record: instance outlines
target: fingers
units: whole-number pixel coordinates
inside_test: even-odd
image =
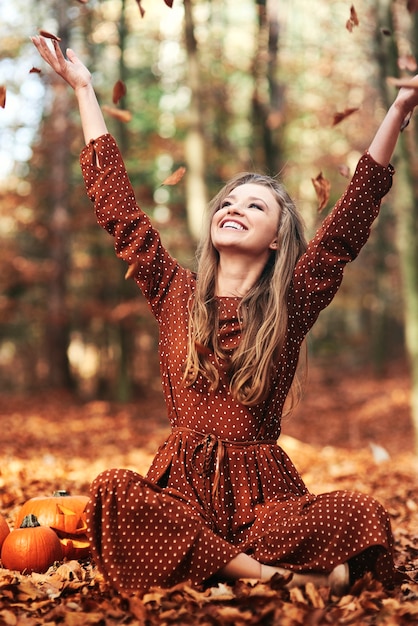
[[[41,56],[57,73],[62,74],[66,69],[67,62],[56,39],[52,41],[52,48],[49,46],[44,38],[40,36],[35,36],[30,38]]]

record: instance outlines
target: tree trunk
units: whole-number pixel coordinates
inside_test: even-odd
[[[132,396],[132,380],[130,370],[130,365],[132,361],[132,349],[133,343],[130,330],[123,319],[116,322],[119,342],[117,378],[116,387],[116,397],[121,402],[126,402],[130,400]],[[122,0],[121,7],[121,17],[119,23],[119,42],[120,50],[119,73],[119,79],[126,84],[127,78],[127,71],[125,63],[125,52],[128,29],[126,18],[126,0]],[[118,125],[118,141],[122,154],[127,154],[129,144],[128,133],[125,124],[121,122]],[[129,288],[129,284],[125,281],[124,275],[127,268],[123,267],[121,273],[119,288],[119,295],[121,302],[126,299]],[[121,103],[122,109],[124,105],[124,100],[122,97]]]
[[[187,174],[185,179],[187,216],[189,229],[194,239],[198,240],[201,235],[204,215],[207,204],[207,191],[205,179],[206,164],[205,157],[205,148],[204,123],[202,117],[200,74],[198,58],[197,44],[194,32],[194,24],[191,0],[184,0],[185,20],[185,40],[187,55],[187,79],[191,94],[189,113],[189,121],[185,143],[185,158],[187,170]]]
[[[401,264],[405,342],[406,350],[410,366],[411,378],[411,409],[415,438],[415,451],[418,456],[418,246],[417,242],[418,224],[418,160],[417,156],[418,136],[416,123],[407,129],[401,139],[396,161],[396,193],[393,195],[397,221],[397,240]],[[380,10],[387,24],[393,24],[393,39],[396,45],[391,45],[390,50],[379,59],[386,58],[386,76],[395,74],[399,58],[408,54],[415,56],[417,51],[411,50],[409,42],[417,41],[418,29],[418,21],[415,13],[413,17],[408,13],[404,3],[382,0],[379,4]],[[386,93],[385,86],[382,91]]]
[[[259,18],[258,44],[255,54],[253,65],[254,88],[252,105],[253,113],[253,158],[257,167],[266,169],[270,174],[275,175],[280,169],[281,152],[279,139],[275,135],[275,130],[281,125],[282,117],[282,105],[283,95],[282,90],[277,80],[278,54],[279,48],[279,22],[278,18],[279,0],[256,0]],[[258,138],[262,140],[256,143]]]
[[[49,123],[51,130],[49,134],[52,143],[49,148],[49,180],[48,185],[51,210],[49,227],[50,231],[50,255],[53,265],[53,271],[48,287],[46,338],[46,355],[48,367],[48,382],[50,386],[68,388],[72,387],[72,381],[67,353],[69,342],[69,324],[67,302],[67,280],[69,264],[69,241],[70,237],[69,218],[69,181],[71,176],[69,158],[69,123],[68,119],[70,108],[68,90],[61,78],[54,78],[53,87],[54,106]],[[68,47],[69,29],[65,3],[58,3],[57,9],[62,49]]]

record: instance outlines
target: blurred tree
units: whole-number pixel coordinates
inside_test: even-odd
[[[46,303],[45,336],[45,358],[47,365],[47,383],[50,388],[72,388],[72,378],[69,365],[68,353],[70,330],[67,296],[67,282],[69,273],[70,239],[70,152],[69,148],[70,132],[70,97],[65,83],[57,77],[53,77],[52,87],[53,107],[48,121],[49,135],[47,160],[49,165],[45,170],[45,179],[44,189],[47,193],[43,198],[49,214],[48,225],[49,235],[47,241],[52,268],[48,288],[48,295]],[[53,4],[53,13],[58,25],[58,35],[64,50],[69,46],[70,32],[70,22],[66,3]]]
[[[394,158],[397,175],[395,180],[396,190],[392,200],[395,208],[397,240],[401,266],[403,309],[405,341],[410,367],[412,383],[411,406],[415,435],[415,448],[418,455],[418,245],[416,235],[418,231],[418,159],[417,155],[418,139],[418,125],[413,123],[402,136]],[[414,9],[414,3],[407,3],[390,0],[377,0],[376,5],[379,29],[376,29],[376,52],[380,74],[380,94],[387,107],[393,99],[393,88],[388,86],[387,76],[407,76],[417,71],[418,37],[418,23],[417,14],[418,6]]]
[[[283,120],[282,104],[283,100],[283,91],[278,81],[279,71],[279,12],[280,4],[279,0],[256,0],[258,19],[258,30],[252,70],[254,83],[252,102],[252,153],[259,168],[274,175],[282,168],[282,152],[280,142],[280,136],[277,130],[281,127]]]
[[[185,158],[187,170],[186,187],[186,201],[189,229],[196,241],[200,239],[204,212],[207,204],[206,169],[206,142],[204,130],[204,121],[202,101],[201,74],[197,44],[195,34],[193,11],[193,4],[191,0],[184,0],[185,27],[184,25],[187,71],[186,78],[190,91],[190,101],[187,128],[185,138]]]
[[[383,111],[376,105],[376,76],[381,72],[386,95],[385,77],[396,70],[371,54],[371,43],[392,61],[398,57],[390,48],[397,39],[380,33],[373,11],[378,7],[385,11],[378,24],[388,27],[393,0],[376,0],[359,8],[360,26],[349,33],[345,26],[350,11],[344,0],[288,3],[271,0],[187,0],[170,8],[163,1],[142,4],[146,12],[143,19],[135,1],[105,0],[84,4],[74,0],[31,2],[30,34],[42,26],[53,31],[58,23],[56,11],[66,8],[72,45],[91,69],[101,103],[110,103],[113,84],[118,78],[126,82],[127,94],[121,106],[132,111],[132,121],[126,125],[108,116],[109,129],[119,141],[138,201],[158,227],[166,246],[183,263],[192,265],[206,195],[211,196],[225,179],[244,169],[284,171],[285,183],[303,211],[310,234],[324,216],[318,214],[311,180],[321,169],[332,184],[329,208],[348,182],[339,173],[340,164],[352,168]],[[6,374],[16,367],[15,381],[45,381],[50,372],[69,374],[67,360],[70,354],[70,374],[87,394],[123,398],[153,387],[158,376],[157,336],[144,301],[133,282],[122,280],[127,267],[115,261],[108,235],[97,228],[80,176],[77,155],[82,144],[77,108],[69,90],[61,93],[59,84],[50,85],[47,71],[28,77],[29,61],[26,29],[15,42],[4,36],[0,41],[0,62],[9,55],[26,68],[21,90],[33,93],[44,84],[45,122],[40,126],[29,175],[22,170],[29,191],[3,195],[1,243],[9,258],[1,261],[0,370]],[[399,356],[402,325],[399,297],[397,257],[390,238],[394,217],[388,199],[371,241],[348,272],[339,295],[314,327],[314,355],[339,358],[342,364],[365,366],[373,349],[377,369],[383,367],[395,350]],[[186,177],[174,188],[161,188],[161,181],[181,163],[187,165]],[[350,105],[362,110],[334,128],[332,115]],[[62,104],[59,118],[50,117],[50,102],[57,96]],[[68,170],[64,180],[51,172],[61,163]],[[184,191],[188,213],[197,218],[193,230],[185,212]],[[57,145],[57,134],[67,124],[62,144]],[[402,202],[413,187],[407,185]],[[64,147],[71,164],[65,162]],[[19,85],[7,89],[19,92]],[[50,339],[47,351],[44,335]]]

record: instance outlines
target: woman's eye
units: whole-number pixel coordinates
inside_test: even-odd
[[[225,208],[231,205],[231,202],[229,201],[223,201],[220,207],[221,208]]]
[[[254,203],[253,203],[249,205],[251,209],[252,208],[255,208],[259,210],[263,210],[262,206],[258,204]]]

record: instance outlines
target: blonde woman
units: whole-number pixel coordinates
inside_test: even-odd
[[[211,202],[207,235],[201,245],[198,273],[182,268],[163,246],[156,230],[138,206],[119,151],[107,129],[92,86],[90,73],[71,49],[65,58],[56,41],[51,48],[41,36],[32,39],[44,60],[74,89],[79,106],[86,145],[80,159],[87,192],[94,205],[99,224],[113,236],[117,255],[135,268],[134,278],[144,294],[160,328],[159,348],[162,382],[172,433],[159,449],[146,477],[121,469],[109,469],[96,478],[91,487],[88,522],[93,555],[104,576],[119,590],[134,591],[155,585],[168,586],[187,580],[197,584],[242,578],[266,580],[279,573],[289,587],[309,582],[330,587],[333,593],[341,593],[355,580],[368,571],[388,587],[398,580],[393,558],[393,540],[388,513],[372,497],[353,492],[339,491],[318,495],[310,493],[289,458],[277,443],[284,404],[292,390],[302,342],[321,311],[330,303],[341,282],[345,265],[356,257],[368,237],[383,196],[390,190],[394,170],[389,164],[403,121],[418,102],[418,76],[411,80],[411,88],[401,89],[369,147],[360,160],[350,185],[307,246],[298,212],[282,185],[272,178],[246,173],[229,182]]]

